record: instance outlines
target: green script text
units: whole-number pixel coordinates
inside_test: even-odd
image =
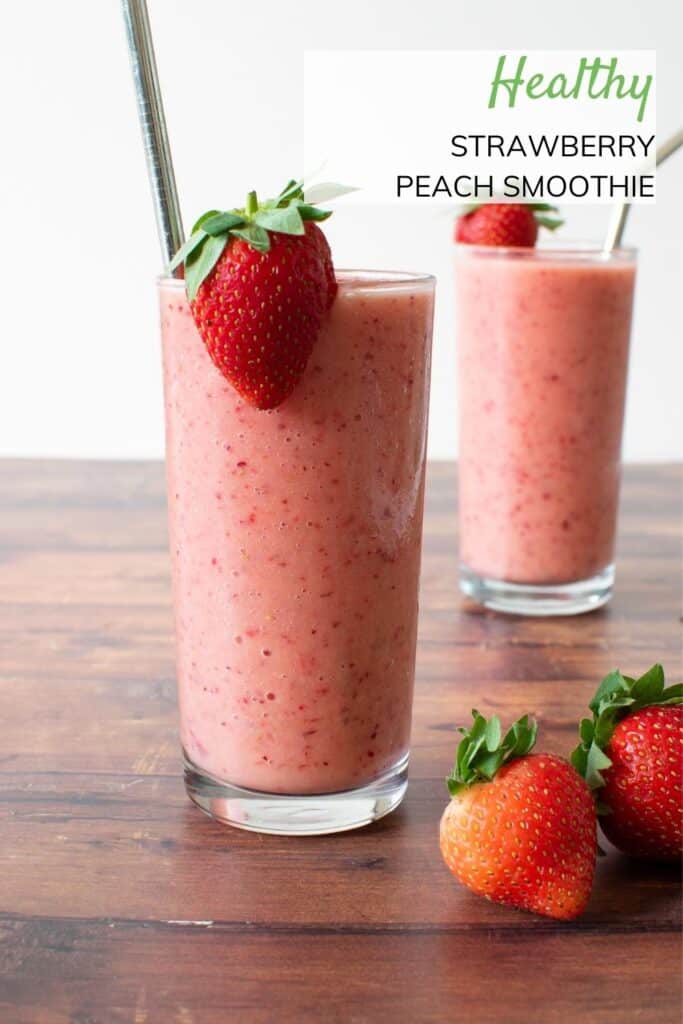
[[[530,99],[578,99],[583,92],[590,99],[629,98],[639,102],[637,117],[638,123],[643,120],[653,79],[652,75],[634,75],[628,76],[618,73],[618,57],[609,60],[581,58],[574,78],[561,72],[550,76],[538,72],[525,77],[526,55],[518,58],[516,70],[511,77],[504,77],[507,57],[503,55],[499,58],[490,93],[488,108],[495,108],[501,88],[507,94],[509,107],[515,107],[520,90]]]

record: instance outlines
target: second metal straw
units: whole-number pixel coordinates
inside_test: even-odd
[[[612,251],[621,245],[622,238],[631,204],[623,203],[615,208],[608,227],[607,235],[604,246],[606,252]],[[683,145],[683,130],[679,130],[665,141],[656,151],[656,166],[658,166],[675,151]]]

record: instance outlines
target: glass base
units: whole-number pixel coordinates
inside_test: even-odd
[[[612,564],[590,578],[565,584],[537,585],[507,582],[482,576],[460,564],[460,588],[466,596],[490,609],[502,612],[527,616],[557,616],[576,615],[592,611],[606,604],[612,596],[615,572]]]
[[[283,835],[318,835],[345,831],[368,825],[396,809],[402,801],[407,788],[408,755],[406,754],[395,766],[366,786],[357,789],[318,795],[288,795],[264,793],[229,784],[211,776],[195,765],[185,756],[185,786],[190,799],[209,816],[224,823],[250,831]]]

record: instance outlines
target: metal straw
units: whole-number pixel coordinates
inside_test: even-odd
[[[610,221],[604,246],[604,251],[608,252],[620,247],[631,203],[622,203],[615,207]],[[662,144],[656,151],[655,165],[658,166],[679,148],[683,145],[683,129],[675,133]]]
[[[142,132],[149,177],[152,189],[158,232],[164,261],[166,265],[183,243],[184,235],[159,83],[146,0],[122,0],[122,5],[137,101],[139,119]]]

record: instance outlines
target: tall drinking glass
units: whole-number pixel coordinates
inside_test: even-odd
[[[610,599],[614,579],[614,547],[620,477],[620,455],[636,258],[634,250],[606,252],[587,246],[546,249],[514,249],[460,245],[456,247],[456,309],[458,329],[460,432],[460,584],[465,594],[494,609],[530,615],[574,614],[595,609]]]
[[[182,282],[163,278],[159,284],[164,362],[168,496],[175,607],[180,724],[189,796],[208,814],[242,828],[286,834],[314,834],[355,828],[388,813],[400,803],[406,788],[415,656],[434,280],[427,275],[350,271],[337,273],[340,288],[301,382],[282,406],[264,413],[244,402],[214,366],[195,327]]]

